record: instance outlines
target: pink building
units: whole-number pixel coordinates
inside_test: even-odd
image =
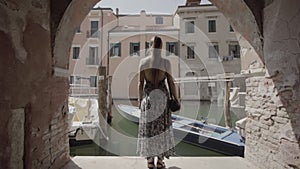
[[[179,73],[178,58],[179,46],[178,44],[179,30],[178,26],[173,26],[177,23],[173,15],[148,14],[144,11],[136,15],[117,15],[109,8],[101,8],[97,9],[93,9],[83,21],[74,38],[70,58],[70,77],[71,89],[70,94],[73,96],[97,96],[97,70],[99,66],[106,66],[109,62],[109,76],[112,76],[112,97],[116,99],[137,99],[137,81],[138,65],[140,60],[147,55],[147,51],[150,46],[150,39],[155,35],[161,36],[163,43],[163,56],[168,57],[173,65],[173,75],[177,78]]]

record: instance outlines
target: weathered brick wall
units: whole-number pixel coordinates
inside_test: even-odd
[[[66,97],[66,92],[65,88],[67,88],[65,81],[60,81],[63,79],[53,79],[54,81],[52,85],[48,89],[49,92],[43,94],[45,96],[38,104],[40,105],[32,105],[31,112],[28,119],[32,120],[28,126],[26,144],[25,142],[26,150],[25,155],[27,158],[26,163],[26,167],[34,169],[55,168],[59,168],[67,162],[69,158],[69,153],[68,126],[67,119],[68,103]]]
[[[263,77],[254,77],[246,80],[247,89],[246,104],[246,110],[249,114],[246,126],[246,158],[256,164],[261,168],[272,168],[276,169],[287,168],[293,168],[293,166],[300,166],[300,156],[299,141],[294,131],[294,127],[291,122],[298,119],[292,119],[280,98],[272,79]],[[296,111],[291,113],[297,113]]]
[[[262,168],[284,169],[285,168],[300,169],[300,48],[299,44],[300,40],[300,1],[296,0],[270,0],[264,10],[264,59],[267,71],[265,77],[255,77],[249,78],[246,82],[247,88],[246,105],[249,116],[246,127],[246,158],[250,160]]]
[[[59,168],[67,162],[69,158],[68,152],[67,117],[66,113],[67,109],[68,79],[61,77],[55,77],[53,73],[53,67],[50,26],[50,1],[43,1],[31,0],[21,1],[8,0],[0,2],[0,70],[0,91],[1,95],[0,100],[0,149],[0,168],[24,168],[28,169]]]

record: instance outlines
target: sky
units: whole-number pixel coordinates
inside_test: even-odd
[[[146,13],[150,13],[154,14],[158,13],[163,14],[174,14],[177,8],[177,6],[181,5],[185,5],[186,0],[101,0],[95,7],[99,6],[103,8],[107,7],[111,8],[115,11],[116,8],[119,8],[119,13],[122,14],[136,14],[140,13],[141,10],[146,10]],[[202,0],[201,4],[202,3],[209,3],[208,0]]]

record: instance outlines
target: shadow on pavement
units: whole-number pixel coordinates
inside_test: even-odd
[[[172,167],[168,167],[167,169],[181,169],[181,168],[174,166],[170,166]]]
[[[83,169],[80,167],[75,163],[71,160],[63,167],[61,168],[64,169]]]

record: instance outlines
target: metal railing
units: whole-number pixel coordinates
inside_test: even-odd
[[[91,87],[87,85],[77,84],[70,84],[69,93],[70,96],[75,97],[98,97],[98,88],[96,87]]]

